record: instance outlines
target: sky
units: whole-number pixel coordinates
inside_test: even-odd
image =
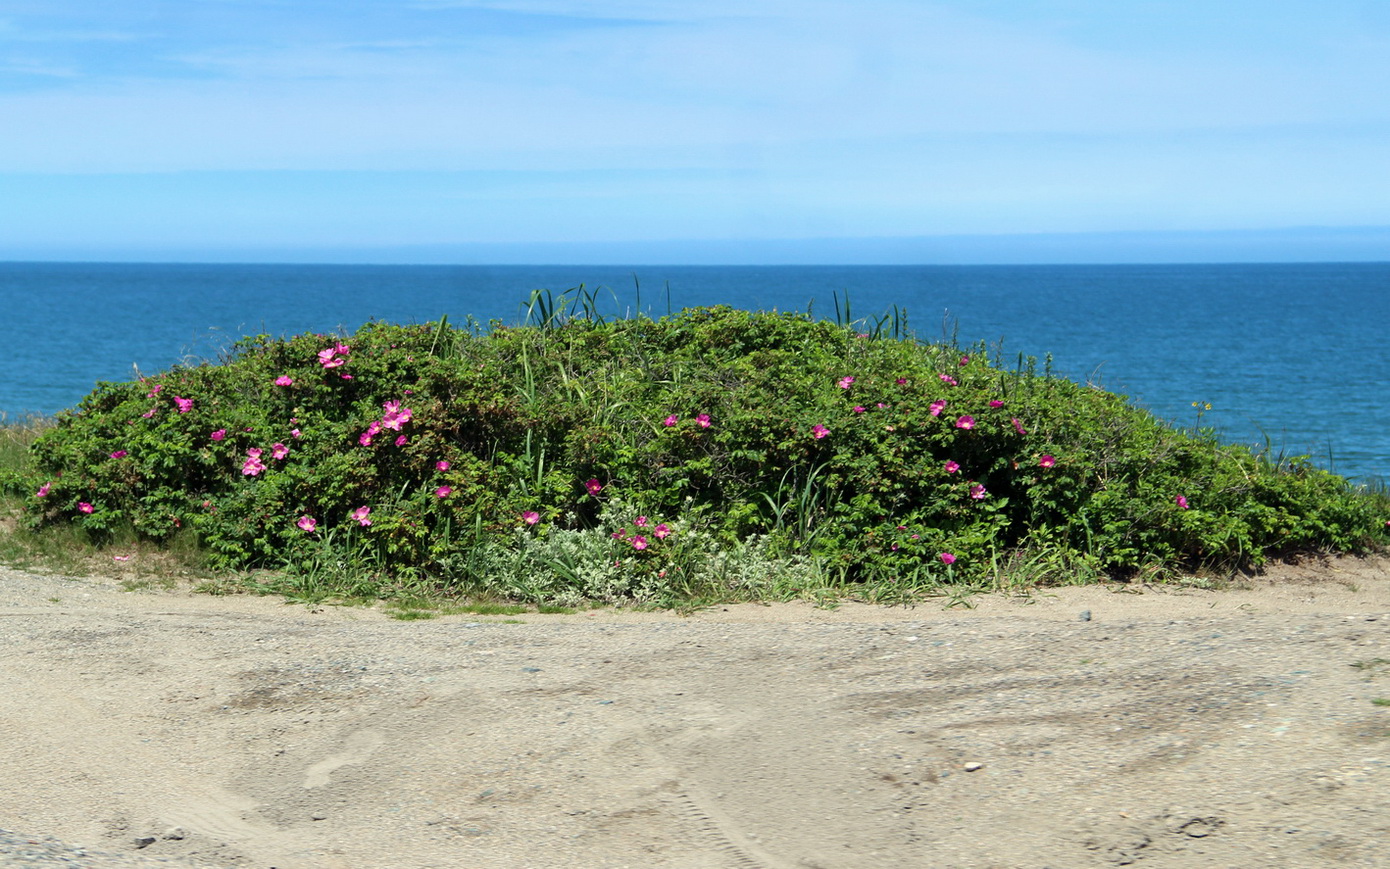
[[[1390,4],[1382,0],[587,0],[0,0],[0,259],[409,261],[832,260],[1178,259],[1390,259]]]

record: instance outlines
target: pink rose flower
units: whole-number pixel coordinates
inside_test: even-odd
[[[944,470],[949,474],[953,474],[959,471],[960,465],[953,460],[948,460],[944,466]]]
[[[1039,461],[1039,465],[1043,468],[1052,468],[1055,464],[1055,458],[1051,455],[1043,455]]]
[[[645,550],[648,546],[648,540],[643,536],[637,535],[632,538],[632,545],[635,550]]]
[[[526,525],[530,525],[532,526],[538,523],[540,517],[538,513],[534,511],[524,511],[521,515],[522,520]]]
[[[710,418],[708,414],[702,413],[696,416],[696,423],[702,428],[709,428],[711,424]]]
[[[603,486],[596,478],[592,478],[585,483],[585,488],[590,496],[596,496],[603,490]]]
[[[306,532],[313,532],[317,526],[316,520],[310,516],[306,515],[300,517],[296,524],[299,528]]]
[[[121,449],[123,450],[118,450],[111,453],[110,456],[113,459],[118,459],[128,456],[128,451]]]
[[[936,417],[940,415],[948,403],[944,400],[936,400],[929,407],[930,416]]]
[[[364,505],[357,508],[349,514],[349,518],[358,522],[360,526],[366,527],[372,524],[369,515],[371,511],[369,507]]]
[[[667,427],[674,427],[678,422],[678,416],[675,414],[671,414],[663,420],[663,425]]]
[[[821,424],[816,424],[812,429],[812,434],[815,439],[821,439],[827,436],[831,432],[828,428]]]
[[[654,536],[659,539],[664,539],[672,533],[672,529],[664,523],[657,525],[653,530]]]
[[[436,470],[441,471],[447,471],[450,467],[450,462],[441,460],[435,463]]]
[[[844,376],[837,382],[840,389],[848,389],[855,382],[855,378],[852,376]]]
[[[79,511],[85,514],[90,514],[94,512],[94,508],[93,505],[87,502],[79,502],[78,507]]]
[[[986,488],[980,484],[974,484],[970,486],[969,493],[971,499],[978,500],[983,500],[987,494]]]
[[[293,385],[293,379],[285,375],[281,375],[275,379],[274,383],[278,386],[287,387]]]
[[[955,563],[957,559],[955,555],[949,552],[942,552],[939,556],[940,560],[946,565],[950,565]]]
[[[194,402],[190,399],[183,398],[178,396],[174,396],[174,401],[180,414],[188,413],[192,408]]]
[[[273,459],[282,460],[288,456],[289,449],[285,444],[276,442],[278,443],[273,444],[271,450]]]
[[[216,441],[222,441],[226,436],[226,428],[213,431],[210,436],[211,440]]]
[[[452,494],[452,488],[448,486],[441,486],[434,490],[435,497],[443,499]]]
[[[1178,494],[1180,495],[1175,496],[1175,502],[1180,508],[1186,510],[1190,508],[1187,500],[1184,495]]]
[[[40,486],[36,493],[36,498],[42,498],[47,496],[51,490],[51,483],[47,482]]]
[[[968,430],[973,429],[975,425],[975,421],[973,417],[969,415],[963,415],[957,419],[955,426],[958,428]]]

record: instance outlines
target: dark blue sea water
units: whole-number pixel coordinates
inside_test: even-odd
[[[954,331],[961,342],[1001,342],[1005,356],[1052,354],[1056,372],[1127,394],[1139,405],[1186,426],[1195,422],[1194,401],[1213,405],[1202,420],[1236,443],[1270,444],[1287,454],[1311,454],[1320,465],[1359,479],[1390,476],[1390,264],[1286,264],[1268,265],[723,267],[198,265],[0,263],[0,409],[12,418],[27,411],[48,414],[75,405],[98,380],[121,380],[190,360],[211,359],[242,334],[353,330],[370,319],[419,323],[440,318],[516,321],[529,290],[606,287],[610,306],[635,307],[639,282],[642,306],[657,316],[681,307],[721,303],[752,309],[807,310],[833,316],[832,294],[850,298],[855,317],[880,313],[895,305],[906,310],[919,337],[932,341]]]

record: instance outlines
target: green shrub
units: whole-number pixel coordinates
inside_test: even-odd
[[[1341,478],[1298,461],[1277,464],[1207,434],[1176,431],[1112,394],[1036,373],[1030,362],[1006,371],[984,351],[871,334],[801,315],[700,307],[660,319],[571,319],[543,305],[535,326],[478,328],[369,324],[348,340],[321,335],[244,339],[223,364],[179,368],[140,382],[104,383],[35,442],[27,508],[33,527],[75,523],[98,537],[126,527],[155,542],[192,527],[215,564],[227,568],[287,567],[371,594],[425,586],[540,601],[668,600],[701,595],[767,596],[844,582],[920,587],[989,577],[1004,554],[1032,551],[1119,575],[1156,563],[1187,569],[1235,566],[1302,549],[1361,551],[1385,543],[1386,500],[1355,491]]]

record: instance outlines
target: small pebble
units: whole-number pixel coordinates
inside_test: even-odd
[[[319,821],[326,820],[327,816],[324,812],[315,812],[311,814],[311,820],[315,821]]]
[[[972,772],[977,771],[983,768],[983,764],[979,762],[971,762],[964,764],[963,769],[968,772]]]
[[[1079,620],[1085,622],[1089,622],[1092,618],[1092,614],[1090,610],[1082,610],[1079,615]]]
[[[156,837],[152,836],[139,836],[134,839],[134,844],[137,849],[142,849],[152,844],[156,841]]]

